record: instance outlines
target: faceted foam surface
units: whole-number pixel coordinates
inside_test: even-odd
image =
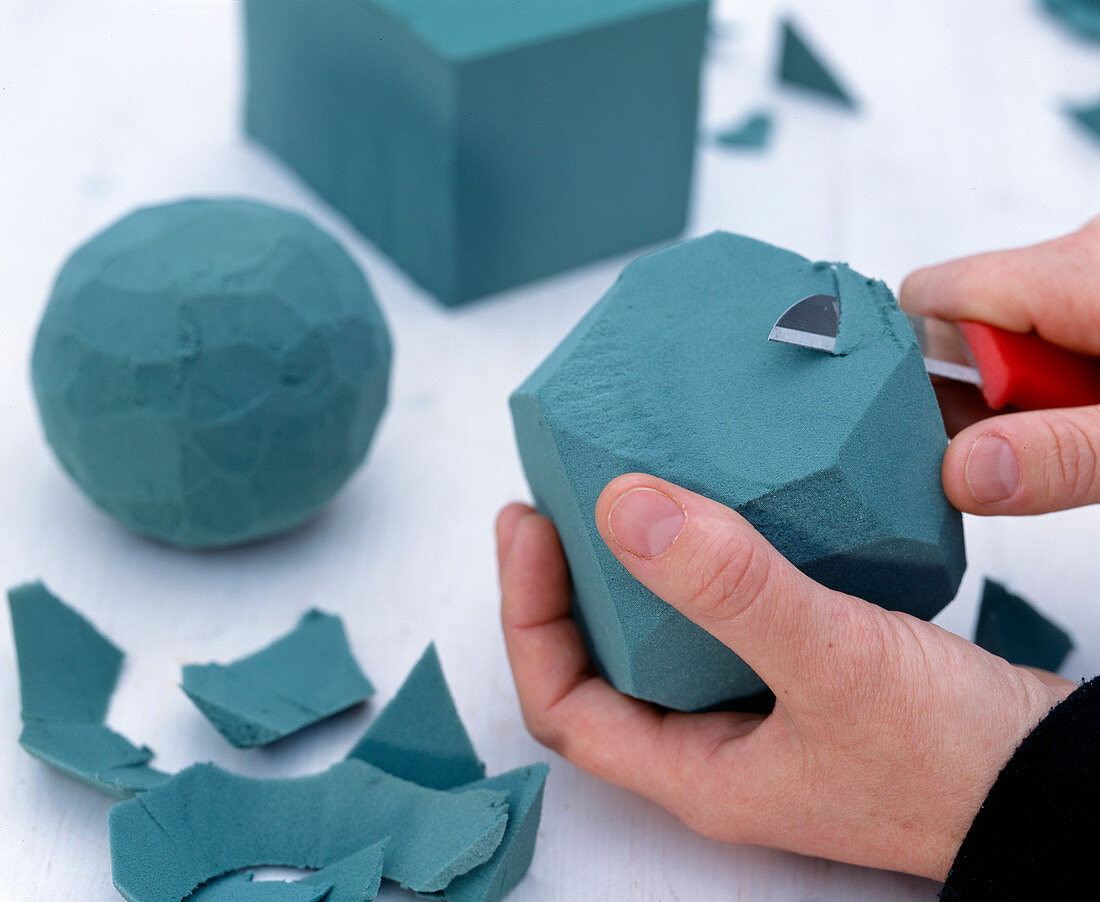
[[[77,249],[61,269],[38,332],[32,362],[33,385],[46,436],[65,469],[95,503],[137,532],[182,546],[211,547],[239,543],[279,533],[308,519],[331,498],[364,459],[386,402],[391,353],[388,330],[362,273],[337,242],[298,214],[243,200],[187,200],[133,212]]]
[[[613,477],[633,470],[650,473],[706,495],[739,511],[805,573],[835,589],[928,619],[952,599],[965,568],[961,518],[943,496],[939,470],[947,438],[914,336],[888,289],[840,264],[813,263],[795,254],[748,238],[718,233],[645,256],[628,267],[613,288],[511,398],[518,445],[537,504],[556,522],[568,558],[576,597],[575,611],[594,656],[614,685],[627,693],[678,709],[693,710],[755,695],[764,685],[737,656],[636,582],[607,550],[596,529],[593,513],[598,494]],[[770,329],[787,306],[815,292],[837,295],[843,308],[836,355],[767,341]]]

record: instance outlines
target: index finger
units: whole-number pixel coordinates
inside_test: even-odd
[[[918,270],[906,277],[899,292],[899,304],[908,312],[950,321],[972,320],[1020,333],[1034,331],[1047,341],[1081,353],[1100,354],[1100,216],[1076,232],[1029,247],[974,255]]]

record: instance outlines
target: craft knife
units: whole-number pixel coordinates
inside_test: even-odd
[[[907,318],[915,334],[928,373],[978,385],[989,408],[998,409],[1008,405],[1025,409],[1040,409],[1100,404],[1100,359],[1076,353],[1047,342],[1034,333],[1018,334],[977,322],[953,323],[907,314]],[[771,331],[768,339],[828,353],[835,351],[841,316],[840,299],[829,294],[816,294],[800,299],[784,312]]]

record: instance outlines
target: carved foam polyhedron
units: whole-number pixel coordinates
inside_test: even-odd
[[[717,233],[648,255],[628,266],[616,284],[514,395],[511,402],[520,453],[537,505],[556,522],[573,578],[576,615],[599,666],[620,690],[677,709],[694,710],[749,697],[764,687],[739,657],[636,582],[608,551],[596,529],[593,512],[601,490],[614,476],[639,470],[672,481],[737,509],[803,571],[830,587],[930,619],[953,597],[965,567],[961,519],[942,493],[939,470],[947,438],[913,333],[886,286],[839,264],[817,263],[749,238]],[[842,310],[836,355],[767,341],[770,330],[782,311],[801,298],[818,292],[839,296]]]

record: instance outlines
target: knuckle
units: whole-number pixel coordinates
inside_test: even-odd
[[[765,588],[771,576],[771,562],[761,545],[748,537],[735,534],[724,536],[702,543],[693,552],[687,563],[688,584],[691,588],[692,607],[702,616],[717,621],[736,619],[748,609]]]
[[[559,724],[555,722],[546,709],[537,710],[524,705],[522,712],[524,723],[528,731],[534,739],[546,747],[566,757],[564,750],[567,744],[567,736]]]
[[[559,741],[555,731],[550,730],[541,715],[534,712],[524,711],[523,718],[526,728],[533,738],[543,745],[555,751],[559,751]]]
[[[524,722],[533,738],[543,745],[561,756],[583,771],[603,779],[613,778],[618,760],[617,749],[604,745],[584,724],[583,719],[564,713],[555,702],[539,710],[523,711]]]
[[[1048,495],[1065,496],[1067,502],[1073,504],[1085,503],[1095,496],[1100,485],[1100,449],[1096,448],[1100,440],[1100,406],[1076,411],[1070,416],[1056,418],[1048,416],[1041,417],[1045,438],[1042,465],[1043,488]]]
[[[599,779],[610,782],[622,782],[622,763],[619,751],[616,747],[602,742],[590,735],[580,732],[562,731],[558,736],[558,743],[549,747],[581,770]]]

